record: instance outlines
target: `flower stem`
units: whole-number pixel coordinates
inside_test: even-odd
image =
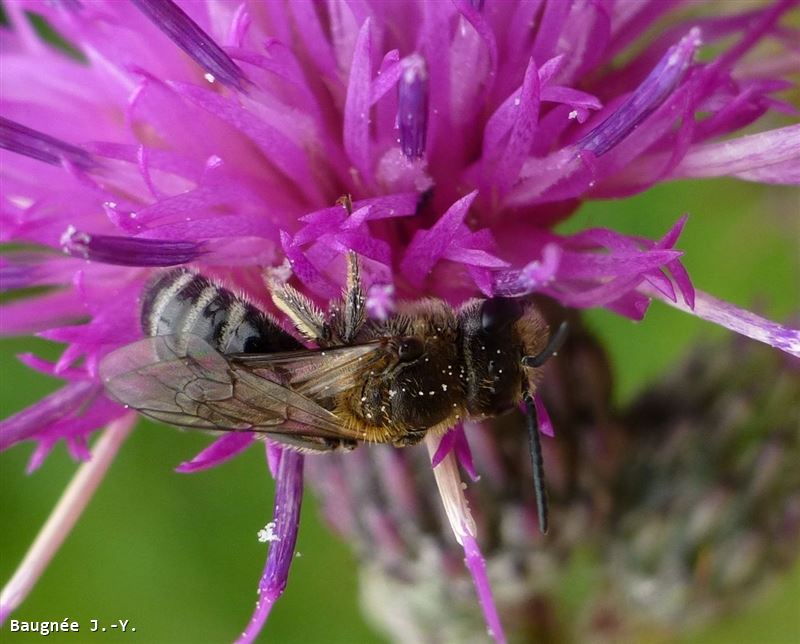
[[[62,495],[54,509],[14,574],[0,594],[0,625],[22,603],[57,551],[85,508],[125,439],[131,431],[136,419],[135,415],[129,414],[110,423],[98,441],[90,460],[82,465]]]

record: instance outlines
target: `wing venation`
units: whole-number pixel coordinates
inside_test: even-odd
[[[100,375],[110,396],[119,402],[157,420],[184,427],[226,431],[254,431],[275,436],[290,435],[296,437],[289,442],[304,445],[306,441],[315,449],[325,441],[303,439],[359,439],[355,432],[346,429],[336,415],[316,402],[311,396],[316,395],[322,381],[328,382],[349,375],[348,387],[353,385],[354,360],[370,352],[357,350],[346,356],[342,354],[332,367],[326,368],[325,357],[314,351],[302,351],[283,354],[224,356],[199,337],[192,335],[167,335],[151,337],[121,348],[105,357],[100,366]],[[313,374],[325,374],[321,379]]]

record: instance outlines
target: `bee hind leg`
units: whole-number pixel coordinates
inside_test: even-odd
[[[319,453],[339,450],[346,451],[351,451],[357,447],[357,441],[350,439],[341,439],[271,433],[265,433],[264,436],[289,448],[304,453]]]
[[[356,253],[350,250],[347,254],[347,281],[341,300],[332,305],[327,316],[307,297],[287,284],[279,284],[275,282],[267,282],[274,304],[290,318],[299,332],[307,339],[317,343],[321,347],[352,344],[364,323],[366,315],[365,306],[366,300],[360,276],[359,260]]]
[[[366,315],[365,306],[366,300],[361,280],[359,262],[357,254],[351,250],[347,252],[347,282],[342,294],[342,298],[333,305],[329,312],[330,323],[341,342],[345,345],[353,344],[365,320]]]
[[[298,331],[307,339],[316,342],[320,347],[329,346],[332,339],[332,331],[323,314],[310,299],[287,284],[280,285],[270,284],[270,288],[272,299],[276,306],[291,319]]]

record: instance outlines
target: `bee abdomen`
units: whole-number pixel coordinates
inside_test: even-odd
[[[180,268],[159,275],[144,292],[141,311],[141,326],[146,335],[192,334],[200,337],[222,353],[264,353],[300,349],[302,345],[282,329],[262,311],[241,297],[199,274]]]

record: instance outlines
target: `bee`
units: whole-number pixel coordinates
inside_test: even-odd
[[[357,255],[347,254],[347,282],[340,299],[332,302],[325,313],[291,285],[267,281],[273,302],[291,321],[308,346],[283,329],[274,318],[244,298],[201,275],[183,268],[162,273],[142,292],[141,325],[146,338],[108,354],[100,364],[100,375],[111,398],[147,416],[176,426],[206,430],[253,432],[296,449],[314,452],[353,448],[361,443],[387,443],[400,447],[417,444],[429,431],[442,433],[465,419],[478,420],[498,416],[522,404],[526,412],[541,528],[547,530],[546,497],[535,407],[532,396],[540,377],[541,365],[558,350],[566,331],[563,325],[548,343],[548,327],[534,305],[510,298],[471,299],[456,309],[436,298],[401,304],[397,314],[384,321],[368,320]]]

